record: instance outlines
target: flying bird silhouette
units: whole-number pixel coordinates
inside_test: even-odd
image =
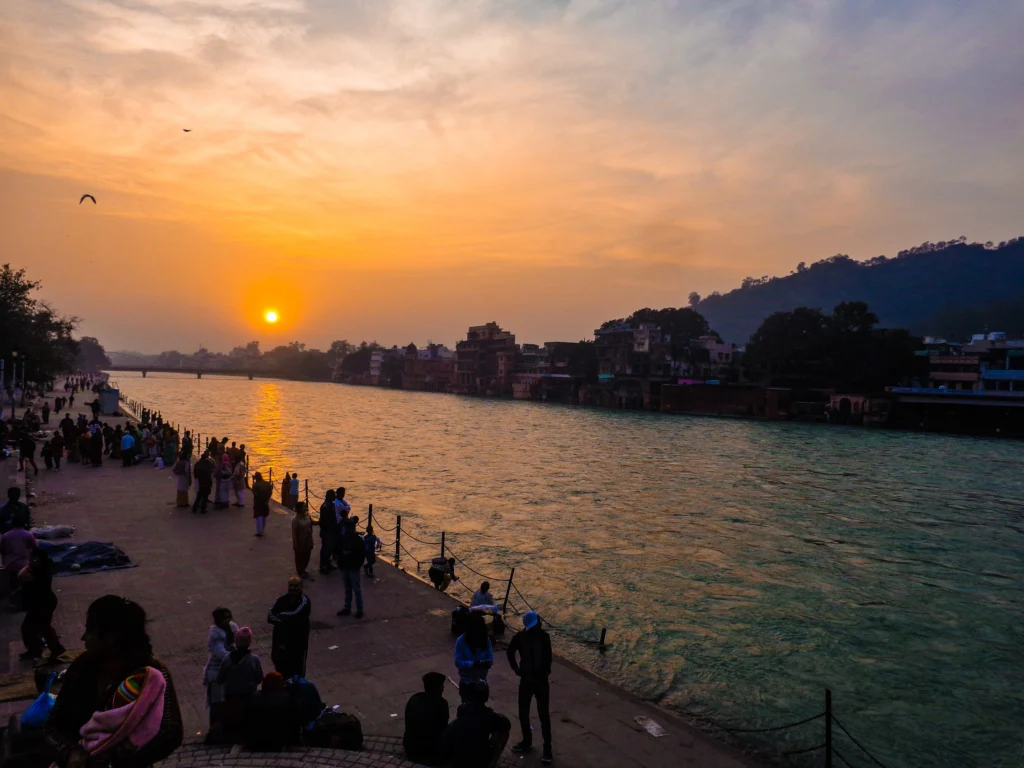
[[[192,129],[182,129],[184,133],[185,132],[191,132]]]
[[[84,200],[88,198],[88,199],[92,200],[93,204],[96,204],[96,199],[90,194],[84,194],[80,199],[79,204],[81,205]]]

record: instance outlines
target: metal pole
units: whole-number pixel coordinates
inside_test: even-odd
[[[832,714],[831,691],[826,688],[825,693],[825,768],[832,768]]]
[[[507,606],[513,581],[515,570],[514,566],[511,570],[509,578],[503,603],[502,614],[504,615],[507,611]]]
[[[308,479],[304,479],[304,484],[305,502],[307,510],[308,515],[309,500],[308,483]]]
[[[397,514],[396,519],[396,531],[395,554],[395,566],[397,567],[399,563],[400,557],[401,524],[402,516]]]
[[[369,504],[367,523],[367,528],[371,528],[373,519],[373,503]]]
[[[599,651],[604,652],[606,648],[605,642],[607,629],[602,627],[599,643]]]
[[[445,556],[445,539],[446,535],[445,531],[441,531],[441,546],[440,555],[443,559]]]

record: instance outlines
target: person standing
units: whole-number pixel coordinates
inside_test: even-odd
[[[54,464],[55,471],[59,471],[61,459],[63,458],[64,445],[62,436],[60,432],[55,430],[49,443],[50,457]]]
[[[365,563],[364,568],[365,574],[370,580],[374,579],[374,566],[377,558],[376,553],[381,549],[382,545],[381,541],[375,534],[372,525],[368,525],[363,539],[365,551]]]
[[[305,676],[310,628],[311,600],[304,594],[302,578],[294,576],[289,579],[287,593],[278,599],[268,613],[267,621],[273,626],[272,645],[272,661],[277,671],[286,679]]]
[[[290,508],[294,510],[299,498],[299,481],[296,473],[292,473],[289,489],[289,494]]]
[[[312,519],[308,516],[305,502],[300,501],[295,504],[295,515],[291,523],[292,533],[292,539],[296,572],[300,578],[305,579],[309,577],[307,570],[314,545]]]
[[[343,486],[336,489],[334,502],[336,517],[336,535],[339,540],[344,533],[348,525],[348,519],[351,512],[350,504],[345,500],[346,490]]]
[[[4,579],[3,590],[4,594],[10,594],[17,590],[19,573],[29,564],[31,553],[39,546],[33,534],[28,530],[31,526],[30,521],[23,516],[14,521],[14,526],[0,537],[0,557],[2,561]]]
[[[260,472],[255,472],[252,485],[253,507],[253,516],[255,521],[256,533],[257,538],[263,536],[269,512],[269,504],[272,493],[272,487],[270,483],[264,480]]]
[[[174,464],[172,471],[175,477],[176,489],[176,507],[190,507],[189,492],[192,482],[192,468],[190,460],[185,455],[183,450]]]
[[[283,506],[290,509],[292,505],[290,498],[291,478],[289,473],[285,472],[280,488],[281,504]]]
[[[356,608],[355,618],[363,618],[363,599],[360,580],[360,569],[366,556],[363,542],[356,528],[358,517],[351,517],[340,538],[339,551],[339,560],[343,573],[345,592],[345,603],[343,609],[337,612],[338,617],[351,615],[351,610],[353,595],[355,596]]]
[[[121,439],[122,467],[132,467],[135,443],[135,438],[127,428]]]
[[[256,694],[264,676],[260,659],[250,649],[253,637],[250,627],[241,627],[234,635],[235,647],[223,659],[217,677],[217,682],[224,686],[224,696],[223,719],[224,733],[228,743],[237,743],[244,726],[246,704]]]
[[[455,664],[459,672],[460,682],[460,694],[465,701],[465,686],[481,683],[486,685],[488,673],[494,662],[493,650],[484,619],[482,615],[472,613],[466,620],[464,634],[457,639],[455,645]]]
[[[104,445],[102,431],[98,429],[94,431],[89,439],[89,457],[91,466],[96,468],[101,467],[103,459],[103,449]]]
[[[41,659],[44,646],[50,650],[49,663],[57,663],[59,658],[66,650],[52,624],[52,618],[58,603],[56,595],[52,588],[52,563],[48,555],[41,549],[35,547],[30,554],[28,566],[20,572],[18,577],[22,592],[22,601],[25,611],[25,615],[21,628],[22,639],[26,649],[21,655],[21,659]]]
[[[246,486],[246,477],[247,473],[243,462],[236,462],[233,467],[232,471],[231,484],[236,500],[234,506],[239,507],[244,507],[244,493]]]
[[[513,637],[506,652],[509,663],[514,673],[520,678],[518,698],[519,716],[523,739],[511,748],[514,753],[523,754],[532,751],[532,729],[530,725],[530,710],[532,698],[536,698],[543,740],[542,762],[549,765],[552,761],[552,741],[549,708],[550,701],[549,684],[552,662],[552,651],[550,637],[543,629],[538,614],[534,611],[528,611],[523,616],[524,630]]]
[[[49,418],[51,410],[48,402],[44,402],[41,409],[42,421],[44,425],[49,425]]]
[[[216,487],[215,509],[227,509],[230,503],[230,496],[232,480],[232,471],[228,454],[222,453],[220,465],[216,475],[217,486]]]
[[[35,476],[40,473],[35,461],[35,452],[36,448],[35,443],[31,436],[27,433],[22,435],[19,445],[20,452],[19,455],[19,471],[26,471],[26,462],[32,466]]]
[[[203,683],[206,688],[206,703],[209,710],[209,729],[207,739],[207,743],[217,743],[221,736],[224,695],[224,686],[217,681],[219,672],[224,659],[234,647],[234,638],[240,627],[232,621],[232,613],[228,608],[218,607],[212,613],[213,622],[208,631],[207,643],[208,651],[208,659],[203,672]]]
[[[334,502],[335,490],[326,490],[324,501],[320,507],[319,527],[320,531],[321,545],[319,559],[319,567],[320,573],[325,575],[335,568],[331,562],[337,544],[337,521]]]
[[[190,461],[193,450],[193,440],[189,431],[186,430],[181,442],[181,453]]]
[[[0,534],[4,534],[17,527],[22,527],[28,529],[32,528],[31,509],[27,504],[21,501],[21,489],[16,486],[10,486],[7,492],[7,502],[0,507]]]
[[[196,464],[193,470],[197,485],[196,497],[192,507],[192,512],[206,514],[210,495],[213,485],[214,465],[205,452]]]

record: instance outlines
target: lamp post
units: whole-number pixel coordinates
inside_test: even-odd
[[[18,352],[15,348],[11,353],[13,358],[12,367],[12,380],[10,392],[11,406],[11,418],[15,419],[15,391],[17,387],[17,374]]]

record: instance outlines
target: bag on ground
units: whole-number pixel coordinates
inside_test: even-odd
[[[353,715],[342,712],[330,711],[324,713],[317,721],[313,729],[310,739],[315,747],[321,748],[340,749],[354,751],[362,750],[363,736],[360,721]]]

